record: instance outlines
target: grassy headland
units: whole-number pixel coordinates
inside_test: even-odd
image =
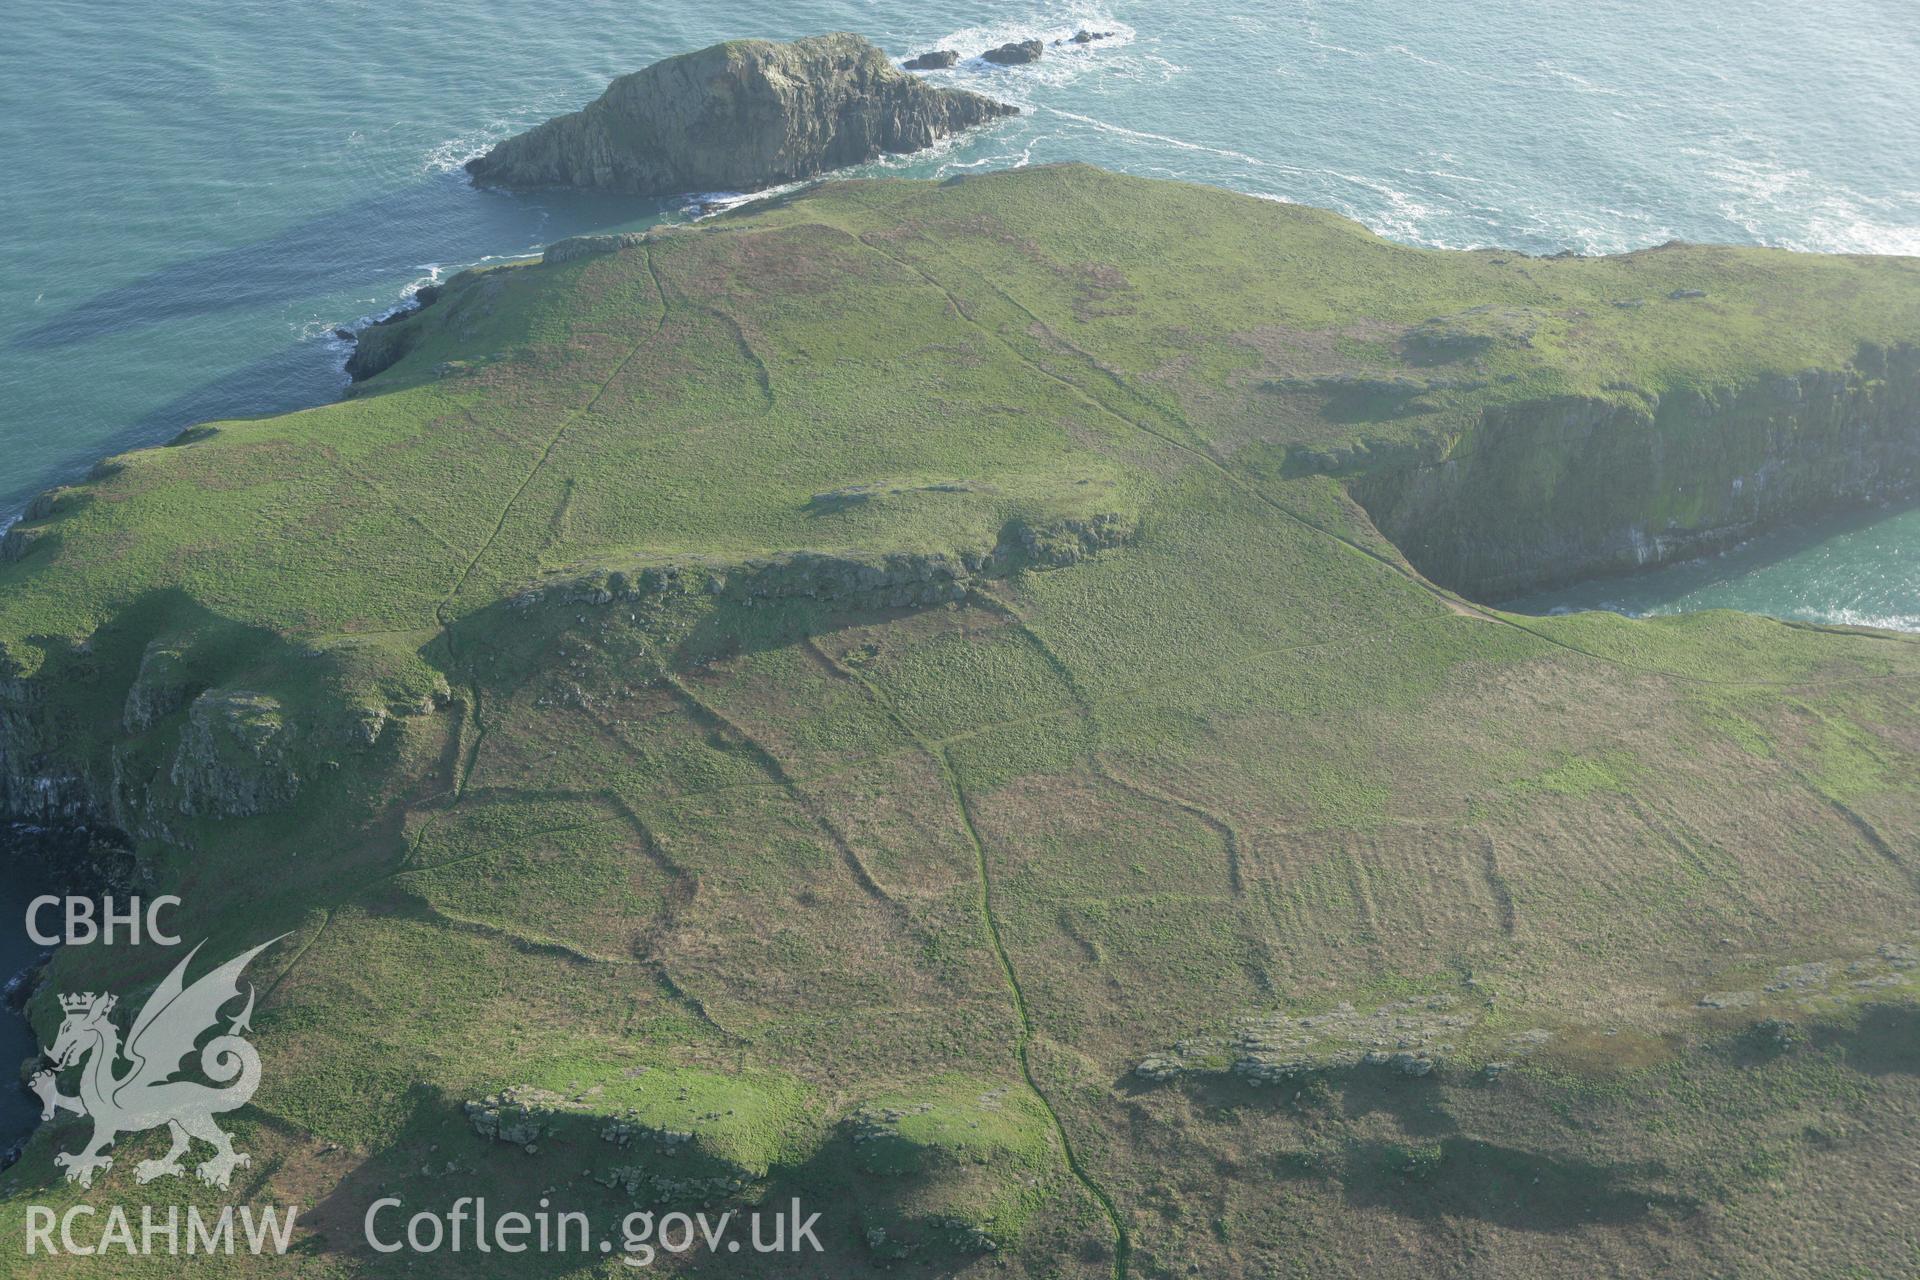
[[[1454,593],[1593,571],[1910,484],[1920,273],[1914,262],[1677,245],[1604,260],[1412,250],[1308,208],[1068,166],[932,183],[842,182],[690,228],[564,246],[542,264],[469,273],[375,339],[389,363],[337,406],[199,429],[42,500],[0,564],[0,800],[16,812],[85,814],[128,835],[149,884],[184,896],[183,931],[225,955],[291,930],[263,965],[257,1036],[268,1071],[241,1143],[256,1154],[244,1195],[320,1205],[290,1274],[529,1274],[526,1259],[372,1257],[358,1228],[377,1187],[427,1205],[470,1194],[616,1208],[801,1195],[829,1211],[824,1276],[902,1259],[931,1274],[1544,1274],[1557,1270],[1899,1273],[1916,1265],[1900,1152],[1920,1135],[1915,922],[1920,883],[1920,644],[1742,616],[1519,618]],[[89,1193],[59,1184],[52,1159],[83,1127],[50,1125],[0,1184],[0,1236],[18,1237],[23,1204],[178,1198],[130,1175],[148,1135]],[[69,949],[32,1012],[50,1033],[56,988],[139,992],[173,956]],[[603,1259],[545,1259],[548,1273],[599,1273]]]

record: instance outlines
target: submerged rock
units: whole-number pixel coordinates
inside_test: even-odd
[[[980,55],[985,61],[999,65],[1022,65],[1036,62],[1043,56],[1045,46],[1039,39],[1007,43],[987,51]]]
[[[890,155],[918,151],[954,133],[1018,112],[1017,108],[965,91],[937,89],[895,67],[881,50],[859,36],[842,33],[781,44],[762,40],[735,41],[668,59],[618,79],[592,104],[505,141],[465,166],[479,184],[515,189],[564,187],[656,196],[703,190],[751,191]]]

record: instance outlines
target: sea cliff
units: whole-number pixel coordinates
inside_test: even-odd
[[[1630,389],[1608,396],[1568,396],[1489,406],[1475,426],[1437,457],[1387,461],[1350,478],[1349,486],[1380,528],[1427,577],[1475,598],[1491,599],[1715,553],[1769,529],[1840,511],[1920,496],[1920,348],[1868,344],[1845,367],[1806,370],[1738,383],[1657,393]]]

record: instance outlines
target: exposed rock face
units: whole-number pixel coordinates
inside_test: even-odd
[[[663,565],[599,575],[557,587],[532,590],[514,598],[510,606],[522,610],[546,602],[599,605],[699,592],[750,605],[803,598],[853,608],[922,608],[963,600],[974,580],[999,578],[1018,571],[1061,568],[1132,541],[1138,530],[1134,518],[1110,512],[1086,518],[1062,518],[1038,526],[1016,519],[1004,526],[995,545],[988,551],[879,553],[861,556],[801,550],[729,564]]]
[[[144,732],[164,717],[186,706],[193,692],[184,644],[157,639],[149,644],[143,655],[135,681],[128,691],[123,710],[123,725],[129,733]]]
[[[0,536],[0,562],[12,563],[24,559],[46,531],[41,529],[16,524]]]
[[[567,238],[547,246],[543,255],[544,262],[550,265],[557,265],[637,246],[645,241],[646,233],[629,232],[612,234],[586,235]]]
[[[1018,109],[965,91],[936,89],[894,67],[881,50],[857,35],[841,33],[783,44],[752,40],[730,42],[669,59],[615,80],[596,102],[502,143],[466,165],[477,183],[508,188],[566,187],[646,195],[668,195],[701,190],[755,190],[894,153],[918,151],[953,133],[1016,113]]]
[[[419,288],[411,305],[365,327],[356,334],[356,346],[345,364],[345,371],[355,385],[379,374],[410,355],[427,333],[422,314],[433,309],[433,322],[440,330],[466,336],[491,313],[503,281],[497,273],[474,269],[460,273],[442,285]],[[581,257],[586,252],[609,251],[638,237],[612,236],[582,237],[561,242],[548,252],[548,261],[566,261],[566,252]],[[587,241],[613,241],[607,250],[563,249]],[[553,257],[555,249],[563,252],[559,260]]]
[[[291,764],[290,733],[277,700],[256,692],[234,690],[205,692],[192,702],[170,775],[180,792],[179,807],[183,813],[228,817],[250,816],[279,809],[292,800],[302,781]]]
[[[927,70],[946,69],[955,66],[959,60],[959,54],[951,50],[935,50],[906,60],[903,64],[905,70]]]
[[[1023,65],[1038,61],[1044,54],[1044,44],[1037,39],[1018,42],[1011,42],[985,52],[980,56],[986,61],[1000,65]]]
[[[1567,397],[1488,408],[1475,429],[1442,459],[1379,459],[1349,483],[1376,523],[1426,576],[1475,598],[1496,600],[1585,578],[1717,553],[1766,529],[1835,511],[1920,495],[1920,348],[1866,346],[1844,370],[1811,370],[1741,385],[1612,399]]]

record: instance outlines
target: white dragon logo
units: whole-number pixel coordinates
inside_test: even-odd
[[[195,1137],[215,1147],[215,1154],[195,1169],[201,1181],[226,1189],[234,1169],[250,1164],[250,1156],[234,1150],[230,1136],[214,1124],[214,1116],[245,1106],[259,1086],[261,1070],[257,1051],[242,1035],[249,1030],[255,995],[249,984],[245,1008],[199,1050],[199,1064],[204,1075],[224,1088],[175,1078],[203,1035],[218,1026],[221,1008],[239,996],[238,978],[252,958],[281,939],[276,938],[243,954],[187,986],[183,977],[199,946],[177,965],[141,1008],[124,1045],[110,1015],[117,1002],[113,995],[88,993],[60,997],[65,1017],[48,1055],[54,1068],[37,1073],[29,1083],[42,1102],[43,1121],[64,1109],[93,1119],[93,1134],[81,1153],[56,1153],[55,1164],[65,1168],[67,1179],[89,1188],[95,1174],[111,1168],[114,1159],[101,1153],[119,1137],[167,1125],[172,1147],[162,1158],[139,1162],[135,1179],[143,1184],[163,1176],[185,1174],[180,1159]],[[56,1073],[83,1062],[77,1098],[59,1093]],[[115,1071],[123,1058],[129,1065],[123,1074]]]

